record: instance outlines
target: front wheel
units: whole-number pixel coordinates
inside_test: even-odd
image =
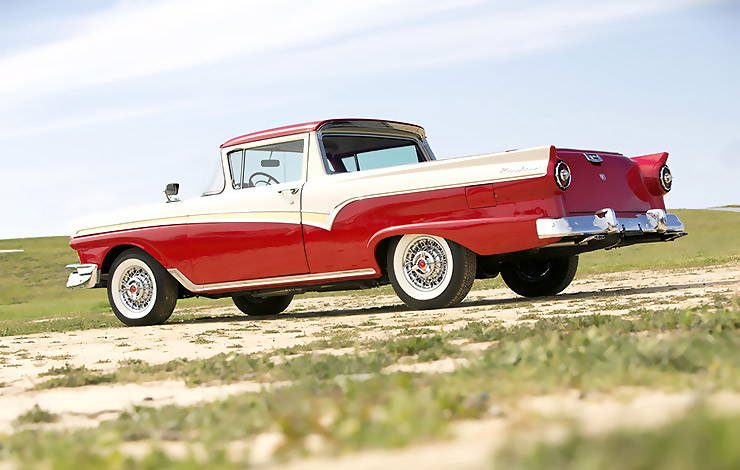
[[[542,259],[523,259],[505,264],[501,270],[501,276],[508,287],[517,294],[527,297],[535,297],[556,295],[567,287],[574,278],[578,264],[578,255],[564,258]]]
[[[114,261],[110,271],[110,278],[108,284],[108,295],[110,304],[117,318],[127,326],[137,326],[154,325],[164,323],[171,315],[176,305],[178,294],[178,288],[177,281],[152,257],[141,250],[131,249],[123,252]]]
[[[236,295],[231,298],[238,309],[250,316],[258,316],[275,315],[284,311],[289,305],[293,299],[293,295],[280,295],[265,297],[257,297],[249,295]]]
[[[471,289],[476,273],[476,254],[456,243],[437,236],[425,235],[405,235],[390,244],[387,257],[387,264],[390,281],[398,297],[408,306],[415,309],[433,309],[449,307],[462,301]]]

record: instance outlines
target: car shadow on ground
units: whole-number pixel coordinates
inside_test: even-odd
[[[464,301],[459,307],[515,307],[519,304],[531,304],[535,305],[554,301],[608,298],[611,302],[615,296],[621,296],[645,294],[654,294],[679,290],[706,287],[714,287],[737,284],[735,280],[723,281],[673,284],[662,286],[640,287],[631,288],[627,287],[608,288],[535,298],[513,297],[486,299],[480,299]],[[291,312],[276,315],[253,317],[244,315],[210,316],[171,322],[170,324],[222,323],[249,321],[254,322],[294,319],[306,319],[326,317],[346,317],[413,312],[402,303],[359,308],[347,308]]]

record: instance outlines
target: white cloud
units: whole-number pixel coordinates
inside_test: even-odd
[[[196,0],[166,0],[157,2],[123,2],[110,9],[83,19],[79,33],[72,37],[43,46],[20,52],[0,60],[0,95],[35,94],[145,76],[217,62],[232,58],[294,48],[413,17],[421,9],[435,11],[472,3],[468,1],[442,0],[430,4],[422,0],[410,0],[399,3],[393,0],[375,0],[371,2],[346,2],[342,0],[325,0],[314,2],[299,2],[287,0],[255,1],[224,0],[207,2]]]
[[[17,52],[0,60],[0,97],[20,99],[99,84],[147,76],[236,59],[244,61],[259,55],[259,67],[269,67],[271,54],[279,62],[281,56],[297,49],[310,50],[323,57],[343,51],[342,59],[361,63],[367,55],[385,51],[390,56],[403,57],[406,65],[421,65],[488,57],[503,57],[522,52],[554,47],[580,34],[581,29],[699,3],[703,0],[627,0],[611,2],[573,1],[537,3],[533,6],[496,9],[475,0],[441,0],[430,2],[422,0],[355,2],[324,0],[309,2],[285,0],[257,1],[224,0],[205,2],[198,0],[161,0],[157,2],[124,1],[105,11],[73,20],[80,25],[77,35],[42,46]],[[393,63],[371,64],[384,67]]]
[[[179,102],[181,103],[172,103],[156,104],[147,106],[118,109],[94,112],[79,116],[68,116],[64,118],[48,121],[41,123],[11,126],[3,125],[0,129],[0,139],[5,138],[23,137],[72,128],[135,118],[179,110],[187,108],[191,104]]]
[[[547,2],[513,10],[495,11],[432,22],[420,22],[407,28],[393,29],[369,36],[365,35],[333,46],[320,48],[312,53],[310,61],[314,63],[324,62],[324,67],[315,69],[325,73],[329,69],[350,74],[360,66],[364,73],[373,73],[372,63],[383,73],[391,69],[443,65],[487,58],[502,59],[534,51],[555,49],[567,44],[586,39],[606,28],[625,20],[708,2],[704,0],[624,0],[615,2],[576,1]],[[340,58],[344,67],[332,69],[325,65]]]

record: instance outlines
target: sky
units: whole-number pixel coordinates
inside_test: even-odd
[[[0,200],[3,204],[0,238],[9,238],[68,234],[70,220],[93,213],[163,200],[164,184],[179,181],[184,197],[196,197],[205,189],[218,162],[218,146],[233,136],[278,126],[335,117],[367,117],[407,121],[422,125],[438,158],[546,145],[615,151],[631,156],[667,151],[676,183],[667,198],[668,208],[700,208],[740,202],[740,0],[500,1],[456,0],[291,1],[181,0],[31,0],[20,2],[0,1]]]

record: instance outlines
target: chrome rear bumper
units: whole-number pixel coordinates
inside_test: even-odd
[[[643,214],[628,218],[617,217],[615,211],[610,208],[605,208],[592,215],[567,217],[554,219],[550,218],[537,219],[536,226],[538,235],[540,239],[551,238],[559,238],[573,236],[582,236],[605,235],[615,233],[633,234],[648,233],[663,234],[679,236],[685,235],[685,229],[683,224],[675,214],[667,214],[663,209],[652,209]]]
[[[71,288],[77,287],[92,288],[97,285],[99,278],[99,271],[97,265],[93,264],[70,264],[64,268],[72,270],[68,278],[66,287]]]

